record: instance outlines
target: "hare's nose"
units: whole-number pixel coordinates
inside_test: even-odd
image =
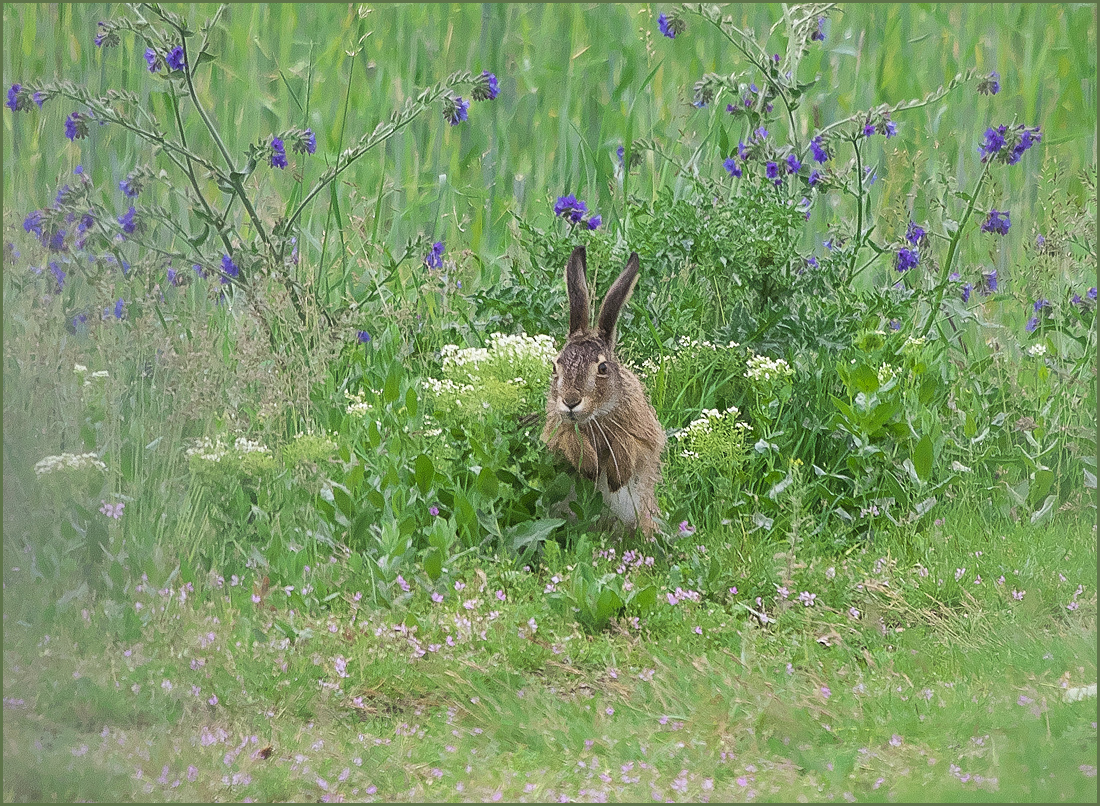
[[[570,398],[563,398],[563,402],[566,407],[571,410],[575,409],[581,402],[581,396]]]

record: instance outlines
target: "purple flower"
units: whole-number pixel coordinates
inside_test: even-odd
[[[673,39],[684,30],[684,22],[678,18],[669,20],[667,16],[663,13],[658,16],[658,26],[661,33],[668,38]]]
[[[739,141],[738,146],[738,156],[742,161],[746,160],[747,156],[747,150],[743,142]]]
[[[870,137],[875,133],[876,129],[875,125],[871,122],[867,122],[863,128],[863,132],[865,137]]]
[[[1039,314],[1045,309],[1049,309],[1051,306],[1050,301],[1040,298],[1033,303],[1033,309],[1034,313]]]
[[[444,242],[435,242],[430,251],[424,260],[425,265],[430,269],[438,269],[442,267],[443,263],[442,257],[444,253]]]
[[[455,126],[464,121],[468,120],[468,113],[469,103],[459,96],[455,96],[447,101],[444,111],[444,117],[451,126]]]
[[[817,30],[811,34],[810,41],[824,41],[825,39],[824,31],[825,19],[824,17],[819,17],[817,21]]]
[[[973,287],[971,283],[966,283],[962,288],[961,294],[964,304],[968,303]]]
[[[10,88],[7,94],[7,100],[5,105],[14,112],[30,110],[22,91],[22,84],[14,83]]]
[[[167,270],[167,281],[170,285],[174,286],[178,285],[177,279],[177,273],[174,268],[170,267]]]
[[[979,148],[979,152],[983,155],[983,161],[992,155],[1000,151],[1005,146],[1005,135],[1007,131],[1007,126],[1002,125],[996,129],[988,128],[985,133],[985,139]]]
[[[439,510],[438,506],[432,505],[434,506],[429,507],[429,514],[434,517],[437,517],[439,514]]]
[[[887,140],[897,135],[897,130],[896,123],[891,120],[887,120],[885,123],[885,134]]]
[[[901,248],[897,254],[896,263],[896,270],[899,272],[904,272],[917,267],[919,264],[919,255],[917,251],[906,248]]]
[[[35,91],[32,96],[32,99],[39,109],[42,109],[45,99],[44,94],[40,91]]]
[[[277,137],[273,137],[270,146],[271,150],[270,159],[270,163],[271,167],[282,169],[286,168],[288,164],[285,151],[285,146],[283,140]]]
[[[892,331],[899,331],[901,327],[900,321],[896,319],[893,319],[889,321],[889,326]]]
[[[770,179],[776,180],[779,176],[778,165],[773,161],[768,161],[765,166],[766,170],[766,176]]]
[[[786,159],[787,165],[787,173],[792,174],[797,173],[801,167],[801,163],[794,154],[789,154]]]
[[[144,54],[145,59],[148,65],[149,72],[154,73],[160,69],[160,61],[156,51],[152,48],[147,48]]]
[[[755,138],[759,141],[763,141],[769,136],[769,132],[763,127],[759,127],[754,133]]]
[[[819,262],[817,258],[812,256],[806,259],[807,265],[815,269],[819,269]]]
[[[594,230],[598,228],[602,223],[602,216],[598,215],[592,215],[585,223],[589,230]]]
[[[743,173],[735,158],[731,157],[725,160],[723,164],[724,167],[731,177],[741,177]]]
[[[810,140],[810,146],[813,156],[814,162],[823,163],[829,160],[830,156],[823,146],[820,136]]]
[[[87,116],[79,112],[74,112],[67,117],[65,121],[65,136],[72,141],[85,138],[88,134]]]
[[[182,46],[176,46],[170,51],[165,60],[169,68],[173,71],[183,70],[185,68],[184,51]]]
[[[126,197],[131,198],[136,198],[141,192],[143,187],[139,179],[128,177],[119,183],[120,188]]]
[[[114,314],[115,318],[120,320],[123,319],[125,306],[124,300],[121,298],[119,298],[116,303],[114,307]],[[121,505],[119,505],[119,509],[121,512]]]
[[[1097,300],[1097,287],[1091,287],[1087,293],[1088,298],[1093,301]]]
[[[137,222],[135,222],[135,208],[131,205],[127,212],[117,219],[124,233],[131,235],[135,233],[137,229]]]
[[[312,155],[316,150],[316,137],[310,128],[299,132],[293,146],[293,150],[299,153],[304,152]]]
[[[979,83],[977,90],[979,94],[990,95],[994,95],[998,93],[1000,89],[1000,84],[999,82],[1000,76],[997,71],[993,71],[986,77],[982,79]]]
[[[65,239],[66,233],[66,229],[56,229],[50,233],[48,240],[46,244],[48,250],[52,252],[57,252],[66,251]]]
[[[474,101],[493,100],[499,95],[499,86],[497,78],[494,74],[484,70],[481,75],[481,81],[475,87],[473,91],[473,97]]]
[[[625,150],[624,146],[620,145],[616,152],[618,159],[623,164],[625,157]]]
[[[906,236],[906,240],[913,245],[918,245],[921,240],[925,237],[925,230],[921,227],[917,225],[911,220],[908,226]]]
[[[987,293],[993,293],[998,291],[998,283],[997,272],[994,268],[990,272],[983,274],[984,286]]]
[[[1003,235],[1007,234],[1010,228],[1009,211],[1000,212],[995,209],[990,212],[986,221],[982,224],[980,228],[982,232],[995,233]]]
[[[41,211],[36,210],[27,215],[24,221],[23,225],[25,232],[32,233],[41,240],[43,236],[42,224],[43,216]]]
[[[1041,140],[1041,133],[1039,127],[1031,129],[1024,127],[1020,133],[1020,139],[1013,147],[1010,155],[1006,160],[1008,164],[1012,165],[1018,163],[1024,152],[1026,151]]]
[[[1028,333],[1033,333],[1038,327],[1040,321],[1038,317],[1034,316],[1027,321],[1025,328]]]
[[[554,212],[556,216],[563,217],[575,223],[579,222],[587,211],[587,207],[586,203],[577,199],[573,194],[557,198],[554,208]]]
[[[363,344],[369,343],[372,339],[371,335],[367,331],[363,330],[357,330],[357,339],[358,343]]]
[[[815,187],[821,180],[821,173],[816,169],[812,169],[809,176],[808,180],[810,187]]]
[[[239,268],[237,264],[236,265],[228,254],[224,254],[221,263],[222,272],[229,277],[236,278],[239,276]]]
[[[51,261],[49,267],[54,276],[57,283],[57,291],[59,292],[62,290],[64,281],[66,277],[66,274],[55,262]]]

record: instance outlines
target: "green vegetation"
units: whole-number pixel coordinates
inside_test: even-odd
[[[4,12],[4,796],[4,800],[979,800],[1096,801],[1096,12],[1087,6],[836,6],[652,7],[591,5],[157,7],[6,5]],[[563,266],[576,245],[587,246],[588,282],[597,298],[636,250],[641,279],[619,322],[619,357],[636,371],[668,435],[659,497],[664,527],[652,542],[614,525],[598,492],[539,442],[547,381],[568,326]]]

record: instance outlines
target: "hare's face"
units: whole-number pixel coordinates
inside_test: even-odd
[[[614,409],[619,399],[619,368],[612,352],[598,337],[589,336],[570,339],[554,363],[550,393],[552,405],[562,418],[583,425],[590,419]]]

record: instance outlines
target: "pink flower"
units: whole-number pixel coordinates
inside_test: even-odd
[[[703,633],[703,629],[699,626],[695,626],[693,630],[695,634],[702,635]]]
[[[1011,594],[1013,599],[1017,601],[1021,601],[1024,597],[1027,591],[1018,591],[1014,589]]]
[[[496,593],[496,598],[500,601],[506,601],[506,595],[503,590],[498,590]]]
[[[831,689],[827,686],[823,686],[820,688],[820,692],[824,698],[828,699],[831,695]]]
[[[436,604],[440,603],[444,600],[444,596],[438,592],[433,592],[431,595],[431,600]]]
[[[803,603],[805,607],[810,607],[814,605],[816,598],[816,594],[804,591],[799,594],[798,600]]]
[[[890,745],[896,747],[900,747],[903,741],[901,736],[894,734],[889,741]]]

